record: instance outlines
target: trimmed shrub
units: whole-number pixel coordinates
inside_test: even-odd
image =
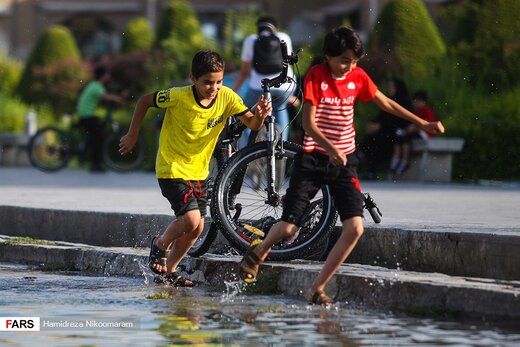
[[[147,51],[153,46],[154,38],[154,34],[151,28],[147,19],[142,17],[140,18],[136,18],[129,22],[127,28],[123,34],[122,39],[122,53],[135,53],[140,52]]]
[[[0,52],[0,92],[4,92],[8,94],[12,94],[19,82],[23,66],[21,63],[11,58],[4,52]]]
[[[446,19],[454,25],[453,32],[450,40],[454,47],[452,54],[463,62],[461,66],[465,71],[472,85],[487,92],[496,93],[508,87],[520,84],[518,77],[520,73],[520,43],[518,36],[520,29],[520,22],[517,17],[520,12],[520,2],[516,0],[498,0],[496,1],[466,1],[460,6],[450,6],[445,15]]]
[[[430,69],[445,55],[446,51],[445,43],[441,37],[437,28],[420,0],[396,0],[390,2],[384,7],[371,35],[368,44],[369,51],[386,55],[389,60],[395,60],[400,68],[399,71],[387,71],[391,74],[399,74],[403,72],[415,76],[425,76]]]
[[[32,104],[49,103],[58,115],[68,111],[74,110],[79,91],[82,87],[87,77],[87,71],[81,60],[80,53],[71,33],[66,27],[60,25],[51,26],[40,36],[33,49],[25,66],[17,91],[23,101]]]
[[[225,22],[223,30],[224,41],[222,51],[226,64],[233,64],[238,67],[241,65],[241,52],[243,40],[249,35],[256,33],[256,23],[258,16],[257,11],[253,8],[249,8],[244,11],[231,10],[226,13]]]
[[[193,55],[199,50],[203,48],[211,49],[215,48],[214,43],[209,43],[205,40],[200,27],[200,24],[192,7],[189,3],[183,0],[176,0],[171,2],[165,10],[159,23],[158,31],[153,59],[154,65],[148,65],[150,75],[155,78],[159,85],[168,85],[173,81],[185,81],[189,76]]]

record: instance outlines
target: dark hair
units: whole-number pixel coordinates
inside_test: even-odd
[[[413,95],[413,99],[420,100],[426,102],[428,101],[428,96],[426,91],[422,90],[417,90]]]
[[[340,27],[333,29],[327,33],[324,40],[323,51],[324,55],[335,57],[340,55],[347,50],[352,50],[355,56],[359,59],[364,55],[364,48],[361,40],[357,32],[350,28],[340,26]]]
[[[196,79],[207,73],[224,71],[224,62],[220,55],[216,52],[208,50],[202,50],[197,52],[193,58],[191,71],[192,75]]]
[[[408,110],[412,110],[412,104],[406,84],[402,79],[395,77],[389,78],[389,82],[393,82],[395,87],[395,94],[393,95],[388,95],[389,97],[395,101]]]
[[[268,30],[272,32],[273,33],[276,31],[277,23],[276,19],[270,16],[262,16],[257,19],[256,25],[257,27],[257,32],[259,35],[261,31]]]
[[[95,68],[94,73],[94,79],[96,80],[100,80],[104,75],[108,73],[108,71],[106,67],[104,66],[99,66]]]

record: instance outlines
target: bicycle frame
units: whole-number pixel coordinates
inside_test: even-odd
[[[281,202],[281,197],[276,187],[276,174],[275,165],[276,158],[275,156],[277,143],[280,143],[281,149],[283,152],[283,143],[280,136],[279,140],[275,138],[275,116],[271,113],[266,118],[267,144],[268,142],[268,185],[267,190],[268,197],[266,203],[275,206],[279,206]],[[265,100],[272,103],[271,87],[279,87],[288,80],[288,67],[298,62],[298,55],[299,49],[295,54],[294,52],[289,55],[287,51],[287,45],[285,41],[281,41],[282,58],[283,58],[281,74],[271,79],[264,79],[261,81],[263,94]]]

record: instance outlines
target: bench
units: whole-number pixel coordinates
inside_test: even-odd
[[[435,137],[437,138],[419,139],[412,140],[412,146],[410,158],[410,166],[409,170],[402,174],[394,177],[395,180],[400,181],[439,182],[444,183],[451,182],[452,174],[452,158],[454,153],[461,152],[464,144],[464,139],[460,138],[453,138]]]
[[[0,132],[0,165],[27,165],[28,163],[27,148],[30,140],[30,136],[26,134],[22,134],[11,132]]]

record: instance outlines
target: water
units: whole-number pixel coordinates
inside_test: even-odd
[[[329,309],[310,306],[300,299],[277,296],[244,295],[238,283],[229,283],[226,292],[211,292],[209,288],[169,288],[150,284],[147,278],[96,276],[70,272],[42,272],[19,266],[0,264],[0,316],[38,316],[44,322],[63,325],[43,328],[38,332],[0,332],[0,346],[167,346],[174,345],[239,346],[520,346],[520,332],[497,327],[491,324],[458,322],[406,316],[392,313],[352,308],[344,304]],[[92,321],[110,324],[119,323],[128,327],[86,327],[86,323]],[[75,328],[63,326],[82,323],[85,327]]]

